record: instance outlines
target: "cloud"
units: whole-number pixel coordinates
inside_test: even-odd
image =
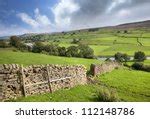
[[[28,14],[24,13],[19,13],[16,15],[20,18],[21,18],[22,21],[27,24],[33,27],[38,27],[39,25],[39,23],[35,20],[31,18]]]
[[[121,23],[130,22],[140,20],[145,20],[150,17],[148,17],[147,10],[150,11],[150,0],[93,0],[59,0],[59,1],[52,10],[54,14],[56,24],[59,24],[59,26],[63,26],[64,30],[67,26],[71,29],[85,28],[92,27],[96,27],[108,25],[113,25]],[[145,13],[145,14],[143,13],[144,11]]]
[[[34,28],[44,28],[48,26],[52,25],[51,22],[47,16],[45,15],[40,14],[39,10],[37,7],[34,11],[34,18],[33,18],[26,13],[18,13],[17,16],[25,23],[29,25]]]
[[[41,14],[40,10],[38,8],[34,9],[34,12],[33,16],[30,15],[26,13],[18,13],[17,16],[20,20],[29,26],[30,26],[30,28],[26,27],[25,29],[24,26],[10,25],[9,27],[0,23],[0,31],[1,31],[0,35],[5,34],[15,34],[33,32],[39,33],[44,32],[50,32],[67,30],[82,29],[80,28],[98,27],[111,25],[115,25],[127,22],[131,22],[150,19],[149,10],[150,12],[150,0],[57,0],[57,3],[53,6],[48,8],[54,17],[54,19],[50,20],[46,13],[45,14]],[[14,15],[17,12],[13,12]],[[5,11],[0,11],[3,12]],[[1,22],[2,18],[0,21]]]
[[[13,35],[17,35],[27,33],[39,33],[52,32],[52,29],[55,30],[55,27],[54,26],[46,15],[42,15],[39,10],[37,7],[34,11],[34,17],[32,17],[26,13],[18,13],[16,16],[25,23],[31,27],[26,27],[15,24],[8,25],[10,26],[3,24],[0,20],[0,36]]]
[[[130,15],[131,13],[131,11],[126,9],[123,9],[119,11],[118,14],[119,17],[126,17]]]
[[[38,8],[36,8],[34,12],[35,12],[35,20],[39,25],[40,27],[40,25],[43,26],[51,25],[51,22],[46,15],[41,15]]]
[[[60,0],[60,2],[53,7],[52,10],[53,13],[55,18],[55,23],[57,26],[58,27],[66,27],[66,25],[70,25],[71,23],[71,17],[75,12],[79,10],[79,8],[78,4],[75,3],[74,0]]]
[[[107,11],[107,13],[111,12],[113,9],[123,4],[127,4],[131,3],[131,0],[116,0],[112,1],[112,2],[108,8]]]

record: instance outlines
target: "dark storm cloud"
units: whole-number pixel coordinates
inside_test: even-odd
[[[150,6],[150,0],[74,0],[74,2],[81,8],[73,14],[72,13],[71,19],[71,23],[72,27],[90,27],[100,25],[100,22],[110,21],[113,16],[117,14],[118,14],[118,12],[122,10],[126,10],[130,11],[131,8],[131,15],[133,10],[135,18],[132,17],[132,19],[136,19],[135,20],[140,17],[140,8],[141,6],[141,12],[145,12],[142,10],[144,8],[143,6],[147,7]],[[144,15],[142,13],[141,17],[143,18]],[[138,9],[138,12],[134,11],[137,9]],[[125,21],[127,21],[126,18]],[[146,13],[145,15],[147,15]],[[96,22],[98,23],[95,23]]]
[[[104,14],[104,13],[111,2],[111,0],[75,0],[75,4],[76,3],[79,5],[80,9],[75,13],[71,16],[72,27],[80,27],[89,26],[89,23],[91,26],[93,22],[95,22],[96,18],[97,20],[99,16],[103,14]]]
[[[116,6],[112,11],[112,13],[113,11],[116,11],[121,9],[129,9],[133,7],[136,7],[140,5],[142,6],[143,4],[150,4],[150,0],[122,0],[122,1],[125,1],[125,2],[123,2]],[[114,1],[117,1],[117,0],[114,0]],[[111,0],[112,2],[113,0]],[[121,0],[120,0],[121,1]]]
[[[75,0],[76,4],[77,2],[80,7],[80,9],[77,14],[78,15],[80,15],[81,14],[86,16],[91,15],[89,16],[94,16],[98,14],[100,14],[104,11],[105,11],[107,7],[111,1],[112,0]]]

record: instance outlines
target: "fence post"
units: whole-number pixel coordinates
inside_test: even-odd
[[[49,80],[51,80],[49,72],[49,68],[48,67],[50,66],[46,65],[46,67],[48,78],[48,83],[50,91],[51,94],[52,92],[51,81]]]
[[[26,94],[25,85],[24,78],[23,65],[21,65],[21,77],[22,81],[23,93],[26,98]]]

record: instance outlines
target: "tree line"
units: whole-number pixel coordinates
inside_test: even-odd
[[[41,42],[35,42],[35,43],[32,49],[32,52],[37,53],[42,53],[50,55],[59,56],[73,57],[88,58],[94,58],[94,53],[93,49],[91,49],[88,45],[84,45],[80,44],[77,46],[71,46],[67,48],[65,47],[60,47],[60,46],[56,44],[51,44],[53,43],[45,45]]]
[[[125,63],[129,61],[130,61],[130,57],[126,54],[122,53],[119,53],[119,52],[115,54],[115,60],[119,62],[125,62],[124,66],[126,66],[130,68],[131,66],[132,69],[139,70],[143,71],[150,72],[150,65],[145,65],[141,62],[145,62],[143,61],[146,60],[146,56],[144,52],[141,51],[135,52],[133,61],[135,62],[130,66],[127,64]]]
[[[125,53],[121,53],[119,52],[114,55],[116,61],[121,62],[126,62],[130,61],[130,56],[129,56]],[[139,62],[144,62],[142,61],[146,60],[146,56],[144,52],[140,51],[136,52],[134,54],[134,59],[132,60]]]
[[[8,45],[5,41],[4,43],[4,41],[0,42],[0,47],[1,47],[5,48],[4,47],[9,45],[9,47],[12,46],[18,49],[19,50],[24,51],[28,51],[36,53],[41,53],[49,55],[60,56],[72,57],[89,58],[94,58],[94,50],[87,45],[80,44],[77,46],[71,46],[67,48],[65,47],[61,47],[57,44],[52,43],[44,45],[41,41],[38,41],[34,42],[33,46],[32,47],[27,45],[26,44],[22,42],[20,38],[16,36],[12,36],[11,38],[10,36],[10,40]]]

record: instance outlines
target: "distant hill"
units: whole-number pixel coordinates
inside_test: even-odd
[[[134,29],[141,28],[141,29],[145,28],[150,29],[150,20],[146,20],[146,21],[135,22],[129,23],[121,24],[114,26],[107,26],[103,27],[91,28],[86,29],[74,30],[74,33],[76,31],[96,31],[100,29],[111,29],[109,30],[114,29]],[[69,31],[72,32],[73,32],[73,31]]]
[[[9,36],[2,36],[1,38],[0,36],[0,40],[9,39],[11,37]]]
[[[123,29],[123,28],[127,29],[132,28],[150,28],[150,20],[145,21],[137,22],[123,24],[115,26],[115,28],[119,28]]]
[[[36,36],[43,36],[55,34],[66,33],[73,32],[84,31],[82,32],[87,31],[96,31],[100,29],[133,29],[142,28],[146,28],[150,29],[150,20],[146,20],[148,21],[144,21],[129,23],[122,24],[114,26],[99,27],[95,28],[81,29],[76,30],[72,31],[55,32],[53,33],[29,33],[21,35],[17,35],[20,36],[22,38],[28,38]],[[2,39],[8,39],[11,37],[9,36],[2,36],[4,37],[0,37],[0,41]]]

